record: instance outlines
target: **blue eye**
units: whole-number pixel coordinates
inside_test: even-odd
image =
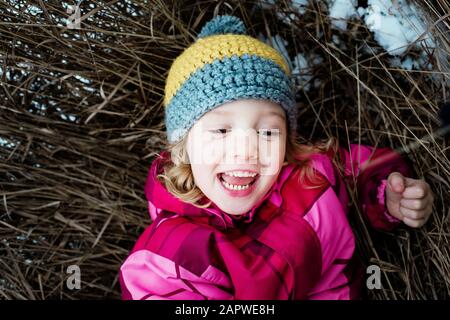
[[[231,130],[229,129],[222,128],[220,129],[210,130],[211,133],[218,134],[220,135],[225,134],[229,131]]]
[[[279,135],[279,130],[277,129],[260,129],[262,130],[258,130],[258,134],[262,135],[266,137],[270,137]]]

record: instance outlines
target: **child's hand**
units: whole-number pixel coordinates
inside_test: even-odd
[[[402,221],[407,225],[411,227],[416,228],[423,226],[428,219],[432,211],[432,206],[434,199],[433,193],[430,188],[429,184],[423,180],[418,180],[406,177],[404,177],[400,172],[393,172],[388,176],[386,188],[386,205],[388,210],[391,215]]]

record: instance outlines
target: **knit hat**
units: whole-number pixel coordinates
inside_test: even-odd
[[[277,50],[261,41],[245,34],[246,30],[243,22],[236,16],[217,16],[206,24],[198,35],[197,40],[175,59],[170,69],[166,81],[164,102],[167,133],[169,143],[174,143],[181,140],[198,119],[207,112],[227,102],[240,99],[263,99],[272,101],[281,105],[286,112],[291,133],[296,130],[296,113],[294,88],[289,77],[290,73],[288,65],[281,54]]]

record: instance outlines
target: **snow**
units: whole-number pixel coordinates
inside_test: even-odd
[[[317,65],[320,65],[323,61],[323,57],[316,54],[311,54],[306,56],[302,53],[298,53],[294,58],[293,62],[294,68],[292,71],[297,83],[301,86],[304,91],[308,91],[311,89],[312,79],[313,79],[312,68]],[[315,79],[313,85],[317,89],[321,84],[320,79]]]
[[[307,5],[308,7],[309,0],[291,0],[290,5],[293,10],[297,12],[301,15],[305,14],[306,10]],[[255,3],[255,6],[264,9],[273,9],[276,5],[277,1],[275,0],[262,0]],[[289,23],[295,20],[296,15],[294,13],[276,12],[276,14],[280,20],[286,23]]]
[[[26,234],[21,234],[18,236],[16,236],[16,239],[20,241],[23,241],[28,240],[28,235]]]
[[[404,0],[368,0],[368,8],[358,7],[357,0],[328,0],[329,10],[329,14],[333,28],[343,31],[347,30],[348,19],[361,19],[374,34],[375,39],[391,56],[403,55],[411,45],[418,47],[424,46],[428,48],[434,48],[435,44],[422,18],[423,14],[419,8],[413,4],[408,3]],[[409,68],[412,64],[406,63]]]
[[[286,47],[288,45],[288,41],[287,41],[279,35],[277,34],[269,39],[266,37],[261,33],[259,33],[258,38],[260,40],[276,49],[282,55],[289,66],[289,69],[292,70],[292,63],[291,61],[288,53]]]
[[[15,147],[15,144],[12,142],[1,137],[0,138],[0,146],[6,148],[11,149]]]
[[[331,23],[334,28],[345,31],[347,28],[347,24],[348,20],[356,16],[356,12],[357,0],[333,0],[329,9],[329,14],[331,19]]]
[[[300,14],[304,14],[308,5],[308,0],[292,0],[292,5]]]
[[[42,9],[38,7],[33,5],[29,5],[26,10],[30,14],[35,16],[40,14],[44,12],[43,11]]]
[[[415,5],[404,0],[367,0],[368,8],[358,7],[358,0],[325,0],[328,6],[332,29],[333,28],[340,31],[346,31],[348,26],[348,20],[355,19],[366,24],[369,30],[373,32],[374,37],[378,44],[392,56],[403,56],[409,48],[414,47],[421,49],[434,49],[436,45],[423,20],[423,13],[420,8]],[[291,0],[290,3],[292,8],[304,15],[305,9],[309,3],[309,0]],[[289,13],[278,12],[277,15],[283,22],[288,23],[292,22],[295,18],[295,14]],[[277,1],[273,0],[257,1],[257,5],[262,8],[269,9],[274,7]],[[415,61],[404,60],[404,66],[409,69],[420,64],[420,61]],[[335,38],[333,38],[333,42],[339,45]]]
[[[376,41],[391,55],[403,55],[412,44],[420,48],[422,43],[429,48],[434,48],[435,44],[431,36],[427,31],[426,25],[421,19],[422,14],[419,9],[413,4],[408,4],[404,1],[399,0],[395,1],[389,0],[368,0],[368,6],[364,19],[366,24],[373,33]],[[420,42],[422,35],[424,40]]]
[[[408,56],[401,64],[401,67],[406,70],[412,70],[414,66],[417,70],[420,67],[417,60],[415,60]]]
[[[310,87],[310,85],[309,81],[310,81],[312,77],[310,73],[309,72],[309,65],[307,60],[303,53],[298,53],[294,58],[294,68],[292,72],[296,79],[298,83],[302,86],[304,91],[309,91]]]
[[[269,9],[273,8],[274,5],[275,7],[276,1],[277,0],[263,0],[256,2],[255,5],[263,9]]]
[[[284,23],[286,24],[290,24],[290,23],[294,22],[296,17],[294,13],[278,12],[276,12],[277,17]]]
[[[342,50],[347,50],[347,46],[342,42],[338,36],[339,35],[333,34],[332,37],[332,42]]]
[[[402,58],[398,56],[395,56],[390,59],[390,65],[393,67],[401,68],[407,70],[432,70],[434,66],[430,63],[428,55],[425,51],[422,51],[419,57],[413,57],[409,55],[406,56]]]
[[[310,90],[311,86],[318,87],[320,86],[320,81],[317,79],[312,83],[313,76],[311,72],[314,66],[319,65],[323,62],[323,57],[319,55],[315,54],[311,54],[305,55],[302,53],[297,54],[292,60],[289,55],[286,47],[288,43],[284,38],[277,34],[270,39],[266,38],[262,33],[259,32],[258,39],[270,45],[280,52],[288,64],[290,69],[297,83],[301,85],[303,89],[307,91]]]
[[[406,69],[404,70],[423,69],[432,70],[433,67],[429,60],[427,50],[421,50],[419,56],[406,55],[406,50],[412,46],[420,49],[429,48],[434,48],[435,44],[431,36],[427,31],[425,23],[421,19],[423,14],[418,7],[401,0],[368,0],[368,8],[358,7],[358,0],[327,0],[332,27],[340,31],[346,31],[349,19],[356,19],[365,24],[373,34],[379,45],[391,55],[391,66]],[[318,55],[299,53],[291,60],[286,49],[288,42],[277,34],[269,40],[260,33],[258,38],[278,50],[288,63],[297,82],[307,91],[314,87],[320,86],[320,81],[313,79],[312,68],[322,62],[324,58]],[[376,54],[381,50],[376,47],[370,47],[367,43],[363,49],[366,54]],[[345,45],[336,34],[332,34],[332,42],[342,49],[345,49]],[[305,8],[308,4],[308,0],[293,1],[292,6],[296,8]],[[294,18],[281,13],[277,16],[285,22]],[[276,1],[265,1],[263,5],[267,8],[274,6]]]
[[[63,110],[61,108],[57,107],[56,110],[58,111],[61,118],[62,119],[66,121],[75,122],[80,118],[78,116],[63,113]]]
[[[357,12],[359,16],[359,17],[363,17],[365,14],[366,13],[366,9],[362,7],[359,7],[357,10]]]
[[[81,82],[85,84],[91,84],[91,81],[90,80],[83,77],[79,75],[74,75],[75,78]]]

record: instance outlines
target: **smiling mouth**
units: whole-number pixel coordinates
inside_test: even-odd
[[[228,176],[223,173],[219,173],[217,176],[219,180],[224,186],[226,188],[230,190],[236,191],[245,190],[249,188],[251,186],[258,180],[259,176],[259,175],[254,176],[256,177],[240,177]]]

